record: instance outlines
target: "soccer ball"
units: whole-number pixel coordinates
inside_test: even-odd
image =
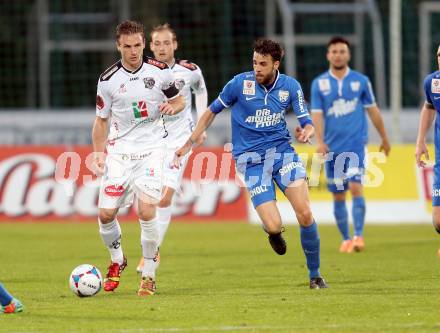
[[[75,268],[72,272],[70,276],[69,283],[71,289],[77,296],[82,297],[86,297],[96,295],[100,291],[102,284],[102,276],[98,268],[92,265],[88,264],[82,264]]]

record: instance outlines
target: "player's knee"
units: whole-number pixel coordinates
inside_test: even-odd
[[[163,208],[169,207],[171,205],[172,199],[173,198],[169,198],[165,196],[165,197],[162,198],[158,205],[158,207]]]
[[[99,219],[102,224],[106,224],[112,222],[116,217],[116,215],[117,211],[115,210],[100,209],[99,212]]]
[[[299,224],[304,226],[308,226],[312,224],[313,222],[313,218],[311,210],[308,208],[306,209],[300,210],[296,212],[296,214]]]
[[[138,215],[141,220],[148,221],[152,220],[155,216],[155,209],[141,209],[143,210],[139,210]]]

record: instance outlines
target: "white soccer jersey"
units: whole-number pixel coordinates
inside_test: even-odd
[[[176,87],[179,89],[180,93],[185,99],[185,109],[181,112],[173,116],[166,115],[164,116],[165,126],[169,134],[166,139],[168,144],[167,145],[169,148],[174,149],[179,147],[185,143],[193,131],[194,125],[194,121],[191,113],[192,105],[192,91],[197,94],[204,92],[206,92],[205,82],[201,70],[197,65],[186,60],[176,60],[174,65],[171,68],[174,75]]]
[[[168,134],[165,128],[158,106],[167,99],[172,99],[179,94],[172,72],[166,64],[145,56],[142,66],[137,70],[132,72],[124,68],[120,60],[103,73],[99,78],[96,101],[96,115],[102,118],[110,118],[110,128],[108,137],[107,148],[107,153],[136,153],[150,149],[160,148],[165,145],[164,139]]]

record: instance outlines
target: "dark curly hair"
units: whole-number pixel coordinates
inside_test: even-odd
[[[275,61],[280,61],[284,54],[284,51],[280,44],[272,40],[263,38],[259,38],[261,39],[256,40],[254,44],[254,49],[253,47],[254,52],[264,55],[271,55],[274,62]]]

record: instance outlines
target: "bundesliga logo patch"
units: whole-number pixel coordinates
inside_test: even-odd
[[[431,85],[431,89],[432,93],[436,93],[436,94],[440,93],[440,79],[432,79]]]

